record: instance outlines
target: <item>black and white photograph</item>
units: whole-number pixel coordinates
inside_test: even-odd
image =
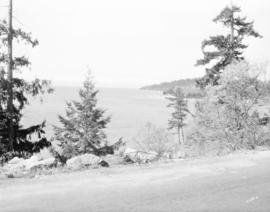
[[[270,0],[90,0],[0,0],[0,212],[270,212]]]

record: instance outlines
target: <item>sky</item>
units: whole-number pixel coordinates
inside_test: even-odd
[[[267,62],[270,58],[270,0],[264,0],[202,0],[93,0],[14,0],[14,25],[32,33],[39,40],[40,45],[33,49],[20,47],[20,52],[29,56],[32,62],[31,70],[25,70],[23,74],[27,78],[39,77],[51,80],[56,85],[76,86],[81,84],[88,69],[90,69],[98,86],[103,87],[122,87],[137,88],[144,85],[187,78],[200,77],[204,74],[204,67],[194,67],[196,60],[202,58],[201,41],[212,35],[223,33],[225,29],[220,24],[216,24],[212,21],[225,6],[234,3],[242,8],[242,14],[255,22],[255,29],[263,35],[263,39],[247,39],[246,42],[249,46],[245,54],[246,58],[252,62]],[[0,13],[3,18],[7,15],[7,8],[1,6]],[[0,5],[7,5],[7,0],[0,0]]]

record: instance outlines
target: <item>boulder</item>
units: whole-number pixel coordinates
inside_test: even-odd
[[[149,152],[139,151],[134,149],[128,148],[127,147],[123,154],[124,159],[126,162],[143,163],[147,163],[152,161],[156,158],[158,154],[155,152]]]
[[[101,161],[99,157],[92,154],[84,154],[82,155],[76,156],[68,160],[67,160],[66,164],[68,168],[75,169],[79,169],[83,167],[94,166],[100,165],[99,164],[100,160]]]
[[[83,154],[85,155],[81,155],[80,157],[82,161],[82,164],[85,166],[97,165],[100,161],[100,158],[98,156],[91,154]]]
[[[82,161],[80,157],[78,156],[72,158],[68,160],[67,160],[66,164],[68,168],[73,169],[78,169],[82,168]]]
[[[22,161],[22,165],[23,165],[25,170],[29,170],[34,166],[41,160],[37,155],[34,155],[32,156],[28,159],[26,159]]]
[[[177,159],[181,158],[185,158],[186,157],[186,153],[183,151],[177,151],[176,153],[176,157]]]
[[[121,157],[118,155],[109,155],[102,157],[102,160],[106,161],[109,165],[117,165],[123,163],[123,157]]]
[[[15,157],[9,161],[8,164],[17,164],[24,160],[23,158]]]
[[[24,174],[25,170],[25,168],[24,159],[20,159],[20,161],[16,159],[15,160],[11,162],[13,163],[8,163],[3,166],[3,172],[7,174],[6,175],[20,176]],[[13,162],[17,161],[16,162],[16,163]]]
[[[18,158],[14,158],[7,163],[3,168],[3,169],[7,176],[22,176],[26,174],[28,172],[35,169],[37,167],[40,169],[46,169],[52,167],[55,163],[55,158],[50,158],[43,160],[39,160],[39,158],[35,155],[28,159]]]
[[[125,162],[129,163],[133,163],[137,162],[137,157],[138,151],[135,149],[130,148],[126,148],[122,150],[122,155],[124,159]]]
[[[157,156],[157,154],[153,152],[138,152],[137,156],[135,157],[137,157],[137,161],[140,163],[147,163],[153,161]]]
[[[35,169],[35,167],[39,167],[41,169],[45,169],[50,168],[55,165],[55,158],[53,157],[49,158],[43,160],[37,161],[33,161],[27,162],[25,166],[25,170]]]

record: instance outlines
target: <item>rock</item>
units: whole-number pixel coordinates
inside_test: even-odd
[[[124,153],[122,154],[126,155],[134,153],[135,153],[139,152],[135,149],[129,148],[125,148],[124,151]]]
[[[40,169],[45,169],[49,168],[53,166],[55,162],[55,158],[50,158],[43,160],[38,160],[40,159],[36,156],[32,156],[31,158],[27,159],[18,158],[14,158],[8,163],[3,167],[3,169],[7,176],[11,175],[16,176],[16,177],[25,175],[28,172],[36,169],[37,166],[39,170]]]
[[[86,154],[82,155],[76,156],[68,160],[67,160],[66,164],[68,168],[75,169],[79,169],[83,167],[92,166],[97,166],[99,164],[100,160],[100,158],[99,157],[92,154]]]
[[[125,155],[123,159],[124,163],[135,163],[135,161],[133,161],[127,154],[126,157]]]
[[[48,158],[44,160],[38,162],[34,164],[33,163],[31,167],[26,167],[26,170],[30,170],[31,172],[39,170],[46,170],[50,168],[52,168],[56,166],[56,159],[52,157],[53,158]]]
[[[8,178],[15,178],[14,174],[13,173],[9,173],[5,176]]]
[[[24,166],[26,170],[32,169],[30,168],[34,166],[41,160],[37,155],[34,155],[32,156],[28,159],[26,159],[23,161],[22,162],[22,163]]]
[[[25,160],[25,162],[32,163],[38,162],[39,161],[43,159],[41,158],[37,155],[32,155],[30,158]]]
[[[130,163],[134,163],[137,162],[137,157],[138,151],[135,149],[129,148],[127,148],[123,150],[122,155],[124,159],[124,162]]]
[[[52,168],[55,164],[55,158],[53,157],[49,158],[48,158],[44,160],[39,161],[32,163],[28,163],[26,167],[25,165],[25,168],[26,170],[35,169],[35,167],[39,167],[37,168],[42,169]]]
[[[85,166],[97,165],[100,161],[100,158],[99,157],[92,154],[83,154],[85,155],[81,155],[80,157],[82,161],[82,164]]]
[[[156,158],[158,154],[155,152],[145,152],[136,150],[134,149],[128,148],[124,151],[123,156],[126,162],[143,163],[147,163],[152,161]]]
[[[8,164],[7,168],[11,170],[26,170],[26,171],[31,169],[32,168],[36,166],[51,167],[54,163],[55,162],[55,158],[52,157],[44,160],[38,160],[40,159],[36,156],[32,156],[31,158],[27,159],[20,159],[19,163],[15,164]]]
[[[186,153],[183,151],[179,151],[177,152],[176,153],[176,157],[177,159],[181,158],[185,158],[186,157]]]
[[[16,177],[24,175],[25,171],[25,168],[24,159],[19,158],[20,160],[15,159],[12,163],[8,163],[4,165],[2,169],[4,174],[8,177],[11,176]],[[18,163],[13,163],[16,161]]]
[[[123,159],[123,157],[121,157],[118,155],[109,155],[102,157],[103,160],[109,163],[109,165],[116,165],[120,164],[124,162]]]
[[[154,160],[157,156],[157,154],[152,152],[138,152],[137,157],[137,161],[140,163],[148,163]]]
[[[78,156],[76,157],[74,157],[68,160],[67,160],[66,164],[68,168],[74,169],[78,169],[82,168],[82,161],[80,157]]]
[[[103,160],[102,159],[99,163],[100,166],[105,167],[109,167],[109,163]]]
[[[24,160],[24,159],[17,157],[15,157],[9,161],[8,164],[17,164]]]

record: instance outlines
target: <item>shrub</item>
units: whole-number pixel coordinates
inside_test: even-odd
[[[270,135],[267,122],[264,126],[261,123],[261,116],[258,104],[261,99],[267,95],[267,85],[259,79],[260,73],[262,71],[261,67],[256,66],[252,66],[246,62],[230,64],[221,75],[219,82],[219,86],[209,87],[206,90],[206,97],[196,103],[196,108],[195,129],[189,137],[190,143],[207,151],[213,147],[217,150],[217,155],[224,151],[240,149],[254,149],[257,145],[262,145],[266,142],[266,138]]]
[[[139,130],[137,134],[133,139],[139,151],[140,150],[146,152],[154,152],[158,154],[158,157],[162,157],[165,153],[169,153],[172,152],[177,144],[173,140],[172,136],[170,135],[166,129],[160,128],[151,123],[147,123],[143,128]]]

